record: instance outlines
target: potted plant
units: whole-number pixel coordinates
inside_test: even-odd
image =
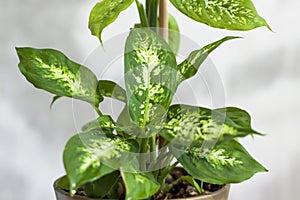
[[[167,0],[146,0],[144,5],[137,0],[102,0],[95,5],[90,14],[89,25],[92,34],[98,37],[102,44],[101,34],[104,28],[113,22],[121,12],[135,2],[141,21],[131,29],[126,41],[124,55],[124,69],[125,89],[111,80],[98,80],[95,74],[88,68],[72,61],[62,53],[53,49],[38,49],[27,47],[15,48],[20,59],[19,68],[26,79],[36,87],[54,94],[53,103],[60,97],[69,97],[87,102],[93,107],[98,115],[97,119],[83,126],[82,131],[76,134],[67,142],[63,155],[66,176],[59,178],[55,183],[56,194],[58,199],[163,199],[182,198],[194,196],[198,199],[227,199],[229,183],[238,183],[248,179],[256,173],[267,171],[263,166],[253,159],[238,141],[239,136],[262,135],[251,128],[249,113],[241,109],[232,107],[219,108],[214,110],[192,105],[172,104],[172,100],[179,85],[184,81],[194,76],[203,62],[211,52],[224,42],[238,37],[228,36],[192,52],[182,63],[177,63],[176,54],[179,47],[178,26],[173,16],[167,14]],[[204,1],[169,0],[181,12],[192,19],[216,28],[247,31],[262,26],[269,27],[265,20],[259,16],[250,0],[226,0]],[[104,115],[99,108],[99,104],[107,97],[116,99],[124,103],[124,108],[119,117],[114,121],[110,115]]]

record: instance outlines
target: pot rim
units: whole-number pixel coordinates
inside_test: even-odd
[[[204,200],[208,198],[212,198],[216,196],[220,195],[220,193],[222,193],[226,191],[229,191],[230,187],[230,184],[225,184],[222,188],[209,194],[196,196],[194,197],[181,198],[173,199],[168,199],[171,200]],[[60,193],[65,196],[70,197],[69,194],[69,193],[62,189],[56,187],[57,183],[63,176],[59,177],[61,178],[56,179],[53,185],[55,191]],[[75,198],[79,200],[90,200],[92,199],[85,196],[78,195],[74,195]],[[94,199],[93,197],[93,200],[105,200],[103,199]],[[113,199],[105,199],[108,200],[115,200]]]
[[[230,184],[225,184],[222,188],[209,194],[196,196],[194,197],[181,198],[175,199],[169,199],[172,200],[204,200],[208,198],[212,198],[219,195],[224,192],[229,191],[230,187]]]

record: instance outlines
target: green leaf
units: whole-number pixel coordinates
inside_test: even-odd
[[[61,189],[68,190],[70,188],[70,184],[67,176],[66,175],[58,179],[54,186],[56,189]]]
[[[115,171],[111,173],[101,177],[101,178],[93,182],[85,184],[83,188],[84,188],[84,191],[88,197],[93,198],[103,198],[106,196],[110,196],[110,193],[115,193],[117,192],[113,190],[115,189],[119,179],[120,175],[119,171]]]
[[[77,188],[86,183],[94,181],[100,178],[105,175],[110,173],[119,168],[123,163],[127,164],[131,160],[128,156],[128,152],[138,152],[138,146],[136,142],[127,140],[118,136],[111,134],[104,133],[101,129],[92,129],[73,136],[68,142],[65,147],[63,156],[64,164],[70,183],[70,187],[71,195],[75,194]]]
[[[154,126],[161,124],[165,114],[172,100],[175,91],[177,70],[176,58],[169,46],[158,34],[149,29],[132,29],[127,39],[125,49],[125,62],[124,60],[125,68],[125,82],[129,113],[134,123],[143,128],[150,124]]]
[[[97,88],[99,92],[102,96],[104,96],[108,97],[113,98],[126,103],[127,99],[126,92],[123,88],[114,82],[109,80],[100,80]]]
[[[202,192],[202,190],[197,182],[193,177],[189,176],[182,176],[181,179],[186,181],[194,187],[195,187],[195,188],[200,195]]]
[[[237,137],[242,137],[246,136],[250,134],[260,134],[251,128],[250,119],[250,115],[246,111],[236,108],[227,108],[212,110],[205,108],[193,106],[185,105],[172,105],[168,112],[168,119],[164,126],[164,128],[159,134],[167,140],[172,141],[175,137],[176,141],[173,145],[179,144],[183,144],[188,146],[193,144],[201,147],[203,141],[215,141],[227,139],[231,139]],[[228,109],[228,115],[226,112]]]
[[[132,123],[130,115],[128,110],[128,106],[126,104],[119,116],[117,120],[119,127],[122,127],[122,134],[127,133],[123,136],[138,136],[142,135],[142,129],[136,125],[137,124]]]
[[[226,114],[226,123],[231,126],[236,127],[239,131],[241,136],[245,136],[249,134],[265,135],[256,131],[251,128],[251,117],[248,112],[239,108],[233,107],[229,107],[225,108],[222,108],[214,110],[220,113]]]
[[[54,96],[50,104],[50,108],[51,110],[53,106],[56,101],[62,97],[60,96]]]
[[[26,47],[22,48],[16,48],[20,60],[19,67],[20,71],[26,78],[30,82],[37,88],[45,90],[58,96],[64,96],[82,100],[90,103],[96,106],[103,100],[103,97],[97,93],[97,89],[98,81],[94,73],[87,68],[68,59],[65,55],[60,52],[56,50],[50,49],[37,49]]]
[[[176,155],[180,156],[178,159],[186,171],[193,177],[202,181],[215,184],[238,183],[248,179],[252,177],[255,173],[268,171],[264,167],[251,157],[241,144],[234,140],[229,141],[224,141],[217,144],[214,148],[210,150],[199,147],[192,147],[186,150],[183,154],[178,151],[178,149],[172,149],[172,152]]]
[[[210,53],[226,41],[238,38],[241,38],[239,37],[231,36],[227,36],[202,48],[198,50],[191,52],[187,59],[186,59],[181,63],[178,66],[178,74],[177,81],[178,85],[183,81],[186,79],[193,77],[197,72],[202,63],[203,63]]]
[[[94,120],[86,124],[82,127],[82,131],[89,131],[95,129],[100,129],[104,132],[106,133],[110,133],[114,131],[115,129],[118,133],[118,134],[128,138],[128,135],[130,138],[133,134],[135,136],[140,134],[141,132],[140,128],[134,124],[130,122],[130,117],[128,113],[127,107],[126,105],[124,109],[122,112],[119,117],[118,122],[116,122],[108,115],[101,116]]]
[[[102,0],[95,5],[90,14],[89,19],[89,28],[91,31],[92,35],[96,36],[100,41],[101,45],[102,44],[102,40],[101,36],[103,29],[109,25],[116,20],[120,13],[125,10],[132,4],[134,0]]]
[[[175,55],[178,51],[179,50],[180,40],[180,32],[179,27],[175,18],[170,14],[168,15],[168,19],[169,37],[169,44],[171,48]]]
[[[151,174],[135,173],[121,172],[122,177],[125,184],[126,190],[126,200],[130,200],[145,199],[149,198],[152,196],[159,190],[160,186],[155,180]]]
[[[137,0],[135,0],[135,1],[139,14],[141,26],[140,28],[143,27],[149,27],[149,25],[146,12],[142,3],[141,3]],[[135,28],[137,27],[135,26],[134,26]]]
[[[182,176],[170,184],[165,187],[163,191],[166,192],[170,192],[168,191],[180,182],[180,181],[184,180],[186,181],[197,190],[197,191],[200,195],[202,192],[202,190],[197,182],[193,177],[189,176]]]
[[[107,132],[111,133],[113,129],[118,130],[119,128],[115,121],[111,118],[112,117],[108,115],[104,115],[97,118],[97,119],[86,124],[82,127],[82,131],[84,131],[86,132],[96,128],[100,128],[101,129],[105,132]]]
[[[239,30],[244,31],[251,30],[258,27],[265,26],[270,28],[266,21],[258,14],[251,0],[192,0],[170,0],[175,7],[184,14],[190,18],[202,23],[206,24],[212,27],[231,30]]]

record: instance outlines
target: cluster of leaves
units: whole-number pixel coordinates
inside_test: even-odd
[[[143,4],[136,0],[141,23],[134,26],[140,28],[131,30],[125,44],[124,67],[125,89],[110,80],[98,80],[95,74],[86,67],[72,61],[59,51],[51,49],[37,49],[26,47],[16,49],[20,60],[19,69],[26,79],[36,87],[47,91],[55,95],[52,102],[61,97],[70,97],[87,102],[95,109],[99,116],[96,120],[89,123],[82,128],[82,132],[73,136],[66,145],[63,156],[67,176],[61,179],[57,186],[63,188],[67,187],[70,191],[70,195],[74,195],[79,187],[83,189],[87,196],[99,198],[117,198],[125,194],[125,199],[147,199],[159,191],[167,191],[171,187],[163,185],[166,176],[179,162],[190,175],[182,177],[194,186],[201,194],[201,189],[196,180],[217,184],[234,183],[241,182],[266,169],[251,157],[239,142],[237,138],[255,134],[260,134],[251,128],[249,115],[246,111],[236,108],[230,107],[213,110],[201,107],[186,105],[172,105],[172,99],[180,83],[194,76],[208,55],[224,42],[238,37],[228,36],[191,53],[183,62],[178,64],[176,60],[176,52],[179,46],[178,26],[175,19],[170,14],[169,21],[169,29],[177,31],[177,35],[170,31],[168,43],[157,34],[156,30],[147,27],[157,26],[157,12],[158,0],[146,0],[146,10]],[[250,0],[171,0],[172,4],[181,12],[192,19],[213,27],[234,30],[249,30],[262,26],[268,26],[264,19],[258,15]],[[116,20],[119,14],[133,4],[134,0],[102,0],[95,5],[90,14],[89,25],[92,34],[97,36],[102,44],[101,36],[103,29]],[[124,108],[116,122],[109,115],[103,115],[99,109],[99,105],[106,98],[114,98],[124,103]]]

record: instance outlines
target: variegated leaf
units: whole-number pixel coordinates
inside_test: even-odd
[[[132,29],[127,39],[125,49],[125,82],[129,113],[134,123],[143,128],[145,128],[148,124],[157,125],[161,124],[163,119],[170,104],[174,93],[175,92],[177,68],[176,63],[176,59],[172,51],[166,42],[156,33],[149,29]]]
[[[172,105],[168,112],[168,121],[164,124],[164,129],[160,131],[160,135],[169,141],[176,139],[177,146],[181,144],[188,145],[192,145],[201,146],[203,141],[215,141],[227,139],[231,139],[237,137],[242,137],[246,136],[250,134],[259,134],[258,132],[254,131],[251,127],[249,114],[245,111],[237,108],[227,108],[212,110],[205,108],[193,106],[185,105]],[[226,112],[228,109],[228,115]]]
[[[193,77],[197,72],[202,63],[203,63],[210,53],[226,41],[238,38],[241,38],[239,37],[231,36],[227,36],[202,48],[198,50],[191,52],[187,59],[186,59],[181,63],[178,66],[178,71],[177,84],[179,84],[186,79]]]
[[[89,28],[91,31],[92,35],[97,36],[100,41],[102,44],[102,40],[101,36],[103,29],[109,25],[116,20],[119,15],[122,11],[127,9],[134,1],[135,0],[102,0],[95,5],[90,14],[89,19]]]
[[[240,132],[241,135],[239,136],[245,136],[249,134],[252,135],[252,134],[261,135],[265,135],[256,131],[251,128],[251,117],[247,111],[234,107],[227,107],[225,108],[220,108],[215,110],[216,112],[221,113],[226,115],[226,119],[225,123],[229,125],[230,126],[237,128]]]
[[[261,172],[265,172],[267,171],[264,167],[251,157],[247,151],[235,140],[229,141],[224,141],[217,144],[213,149],[209,150],[204,149],[199,147],[192,147],[186,150],[183,154],[176,149],[170,150],[176,155],[178,155],[178,159],[186,171],[193,177],[205,182],[216,184],[237,183],[241,182],[250,178],[256,173]]]
[[[70,183],[70,188],[71,194],[75,194],[75,192],[82,184],[94,181],[103,176],[121,167],[124,163],[127,164],[130,159],[128,156],[128,152],[138,152],[138,146],[135,141],[127,140],[118,136],[111,134],[105,133],[100,129],[89,129],[91,130],[74,135],[67,143],[65,147],[63,156],[64,164]]]
[[[265,26],[270,29],[267,23],[257,12],[251,0],[170,0],[175,7],[184,14],[192,19],[197,21],[208,25],[212,27],[225,29],[232,30],[242,30],[244,31],[253,29],[258,27]]]
[[[128,138],[128,136],[132,136],[132,135],[136,136],[140,135],[141,129],[134,124],[130,122],[130,116],[126,113],[125,117],[124,114],[124,110],[120,116],[124,116],[122,118],[124,117],[124,120],[119,120],[118,118],[118,122],[116,122],[108,115],[104,115],[97,118],[97,119],[90,122],[86,124],[82,127],[82,131],[90,131],[94,129],[99,129],[106,133],[110,133],[114,130],[115,130],[121,135]]]
[[[20,61],[19,65],[19,69],[29,82],[30,82],[37,88],[45,90],[58,96],[64,96],[78,99],[86,101],[96,106],[103,100],[103,97],[97,93],[97,89],[98,81],[94,73],[87,68],[76,63],[67,58],[64,54],[56,50],[50,49],[37,49],[26,47],[22,48],[16,48]]]
[[[160,186],[156,181],[153,176],[152,174],[136,173],[130,173],[121,171],[121,173],[126,189],[126,200],[147,199],[152,196],[159,190]]]
[[[97,118],[97,119],[86,124],[82,127],[82,131],[86,131],[85,132],[89,131],[93,129],[101,129],[105,132],[110,131],[108,132],[112,132],[112,130],[118,130],[119,128],[118,126],[111,117],[112,116],[106,115],[104,115]]]
[[[127,99],[126,92],[123,88],[114,82],[109,80],[99,80],[98,88],[97,88],[99,92],[102,96],[113,98],[126,103]]]

